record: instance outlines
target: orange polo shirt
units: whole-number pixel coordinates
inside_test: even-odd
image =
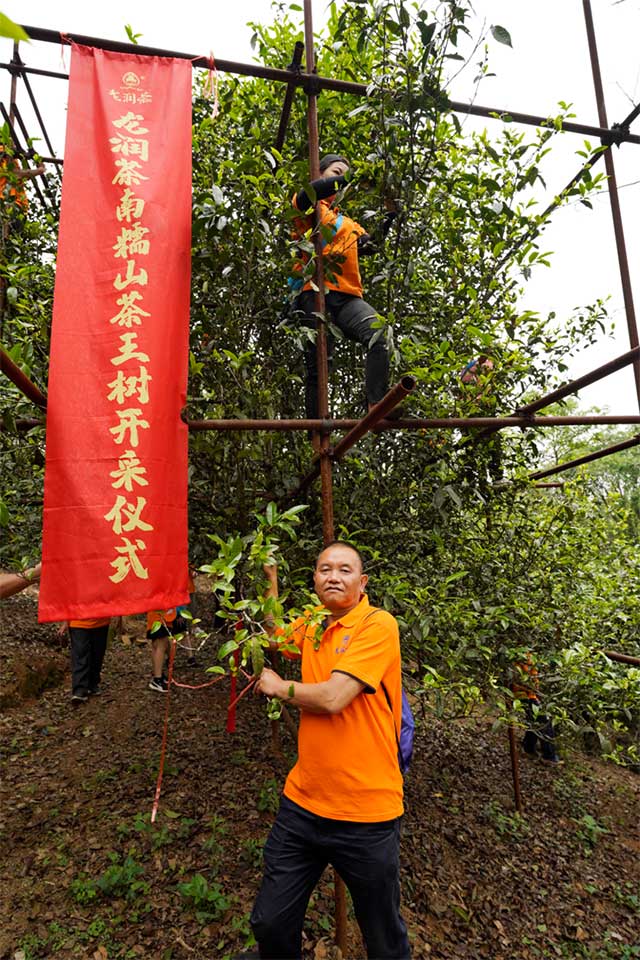
[[[365,688],[339,715],[317,714],[301,710],[298,740],[298,760],[287,778],[283,793],[293,802],[319,816],[337,820],[379,822],[395,818],[403,814],[403,782],[398,763],[396,734],[401,724],[401,665],[398,626],[394,617],[386,611],[372,607],[364,594],[357,607],[324,629],[318,650],[314,649],[315,630],[302,617],[295,621],[292,642],[299,648],[302,659],[302,683],[325,682],[333,672],[345,673],[365,683]],[[383,681],[393,705],[393,717],[381,685]]]
[[[172,623],[176,618],[177,614],[176,607],[165,610],[155,610],[147,612],[147,631],[151,631],[155,622],[162,624],[163,620],[166,624]]]
[[[330,200],[320,200],[317,205],[318,214],[321,222],[320,233],[323,243],[324,280],[326,288],[359,297],[363,296],[363,287],[359,267],[357,239],[366,233],[363,227],[343,214]],[[312,228],[313,221],[310,216],[295,219],[294,224],[297,237],[300,238]],[[311,281],[307,281],[303,289],[308,290],[312,289]],[[303,262],[308,261],[308,256],[303,254]],[[295,195],[293,202],[295,207]]]

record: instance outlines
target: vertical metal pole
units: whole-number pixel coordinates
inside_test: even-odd
[[[332,465],[329,453],[329,434],[322,434],[320,441],[320,465],[323,532],[323,541],[326,545],[334,539],[333,493],[332,488]],[[328,366],[326,328],[323,321],[317,320],[317,331],[316,350],[318,374],[318,415],[320,419],[328,419]],[[308,106],[307,110],[310,175],[312,181],[320,176],[319,163],[319,141],[317,107],[317,94],[312,90],[307,90]],[[315,259],[315,311],[324,317],[325,309],[324,276],[322,261],[322,245],[319,231],[314,229]],[[316,69],[314,47],[311,0],[305,0],[304,7],[305,47],[306,71],[311,75]],[[318,223],[318,211],[316,206],[314,213],[314,228]]]
[[[323,543],[327,544],[334,539],[333,491],[332,486],[332,463],[329,453],[329,436],[325,433],[320,436],[320,465]],[[323,319],[317,321],[316,351],[318,374],[318,414],[321,419],[328,419],[328,363],[326,329]],[[334,869],[334,895],[335,941],[342,956],[346,960],[347,942],[347,921],[346,888],[338,873]],[[312,90],[307,90],[308,143],[311,181],[319,177],[319,141],[317,107],[317,94]],[[315,311],[324,317],[325,309],[324,279],[321,238],[316,228],[314,232],[315,260]],[[304,0],[305,57],[307,73],[312,74],[316,71],[311,0]],[[314,214],[314,228],[318,225],[317,205]]]
[[[11,76],[11,87],[9,107],[9,117],[11,125],[13,126],[15,119],[15,106],[17,94],[17,83],[18,75],[14,72]],[[13,45],[13,52],[12,63],[19,63],[19,44],[16,40]]]
[[[631,348],[638,346],[639,341],[625,241],[612,150],[605,151],[605,163],[608,180],[608,186],[614,229],[630,343]],[[600,127],[608,127],[603,88],[590,0],[583,0],[583,5]],[[640,360],[636,359],[633,364],[638,404],[640,409]]]
[[[9,121],[12,128],[13,126],[15,117],[15,113],[14,109],[17,95],[17,74],[12,72],[10,87],[9,112]],[[4,315],[6,303],[6,282],[4,278],[0,276],[0,337],[3,335]],[[6,242],[9,236],[9,221],[8,220],[2,224],[0,231],[0,254],[4,260]],[[13,45],[13,61],[19,60],[19,44],[16,40]]]

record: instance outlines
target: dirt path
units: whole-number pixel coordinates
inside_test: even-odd
[[[295,744],[284,726],[282,732],[283,758],[272,754],[268,721],[260,704],[250,697],[239,704],[237,733],[226,734],[227,681],[199,692],[175,688],[171,698],[169,743],[159,817],[152,827],[150,819],[161,745],[165,698],[146,689],[150,657],[143,646],[114,644],[106,656],[104,693],[75,711],[70,708],[67,656],[53,628],[36,626],[34,600],[23,596],[1,604],[0,631],[3,648],[0,695],[16,688],[20,663],[51,659],[60,671],[47,681],[55,685],[0,712],[0,855],[3,895],[0,899],[0,958],[130,958],[216,960],[242,949],[249,935],[247,916],[261,873],[261,851]],[[513,815],[506,737],[476,720],[443,726],[430,720],[420,731],[414,764],[407,780],[407,806],[402,849],[404,910],[417,958],[511,960],[560,957],[625,960],[640,956],[640,777],[582,757],[572,757],[562,770],[523,761],[522,786],[528,810],[525,820]],[[319,960],[333,956],[331,886],[327,875],[310,903],[304,955]],[[207,679],[202,669],[188,670],[184,653],[178,653],[177,677],[191,683]],[[363,957],[356,927],[351,923],[351,960]],[[206,649],[200,661],[206,666],[214,657]]]

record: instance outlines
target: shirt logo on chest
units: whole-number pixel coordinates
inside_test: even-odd
[[[346,634],[342,639],[341,645],[335,648],[335,654],[341,654],[347,651],[350,639],[350,635]]]

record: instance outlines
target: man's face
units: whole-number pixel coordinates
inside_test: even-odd
[[[347,546],[335,545],[323,550],[318,558],[314,574],[314,585],[316,593],[324,606],[334,614],[346,613],[357,606],[369,578],[363,574],[360,560],[356,552]]]
[[[334,161],[322,172],[321,176],[325,178],[343,176],[349,168],[347,163],[343,161]]]

